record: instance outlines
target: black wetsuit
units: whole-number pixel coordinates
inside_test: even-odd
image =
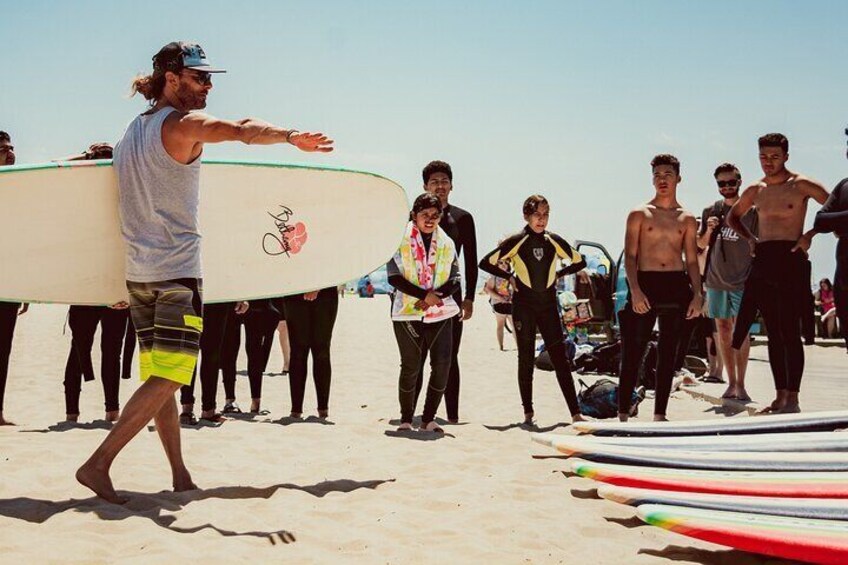
[[[200,341],[200,351],[199,368],[201,387],[201,409],[208,412],[216,409],[216,400],[218,381],[218,375],[222,365],[225,332],[230,318],[235,316],[234,311],[236,303],[232,302],[225,303],[203,304],[203,330]],[[190,384],[181,387],[181,404],[187,405],[195,403],[194,389],[198,370],[196,368]]]
[[[580,413],[572,377],[566,355],[564,336],[557,303],[556,282],[558,278],[582,270],[587,265],[582,257],[561,237],[547,231],[541,234],[535,232],[528,227],[520,232],[505,239],[500,245],[481,260],[479,267],[489,274],[507,279],[514,277],[517,282],[517,288],[513,295],[513,320],[518,346],[518,382],[521,399],[525,414],[533,413],[532,397],[536,328],[541,333],[555,370],[557,380],[572,416]],[[509,274],[498,266],[499,261],[506,261],[510,263],[514,272]],[[559,259],[568,259],[572,263],[558,271],[557,266]]]
[[[0,414],[3,410],[4,397],[13,337],[17,319],[20,303],[6,302],[0,302]]]
[[[767,329],[769,360],[776,390],[786,390],[790,392],[799,392],[804,366],[804,351],[801,337],[802,319],[809,305],[810,283],[810,265],[805,255],[802,251],[791,252],[797,241],[778,240],[761,242],[756,245],[751,273],[746,282],[742,303],[733,336],[733,348],[740,349],[748,335],[751,324],[755,318],[757,311],[761,313]]]
[[[449,204],[443,211],[439,226],[454,242],[457,259],[463,254],[465,289],[464,294],[460,284],[452,295],[457,304],[461,307],[463,300],[474,301],[478,278],[476,232],[472,215],[464,209]],[[461,312],[452,323],[452,337],[451,364],[444,394],[445,407],[448,419],[452,421],[459,421],[459,411],[460,371],[458,356],[463,331],[462,314]],[[421,361],[421,369],[416,384],[416,404],[423,384],[424,367],[428,354],[424,350]]]
[[[80,414],[79,403],[81,388],[81,378],[92,382],[95,378],[91,355],[96,330],[99,324],[101,328],[101,377],[105,402],[105,411],[119,411],[119,385],[121,377],[128,378],[131,365],[135,341],[134,332],[128,309],[119,310],[101,306],[82,306],[74,305],[69,308],[69,325],[72,337],[71,346],[65,368],[64,385],[66,408],[66,414]],[[127,333],[131,334],[132,339],[126,339]],[[124,350],[122,363],[122,346]]]
[[[393,327],[401,359],[398,393],[402,423],[411,423],[421,387],[417,383],[423,371],[423,361],[429,353],[431,369],[422,417],[422,422],[426,424],[434,420],[438,407],[445,392],[451,368],[451,357],[453,349],[453,337],[452,326],[458,324],[457,317],[426,323],[422,320],[393,321]],[[428,290],[417,286],[402,275],[393,258],[387,264],[388,282],[396,291],[421,300],[426,297]],[[460,287],[458,265],[454,260],[447,282],[432,291],[441,297],[454,296]],[[426,252],[429,252],[432,235],[420,233]]]
[[[261,399],[263,376],[266,369],[274,341],[275,334],[280,318],[280,314],[270,299],[250,301],[250,307],[244,317],[245,333],[245,347],[248,365],[247,369],[252,399]]]
[[[339,303],[338,291],[334,286],[320,290],[315,300],[307,301],[300,295],[289,296],[284,299],[285,313],[291,350],[289,377],[292,413],[303,413],[303,403],[307,379],[307,364],[310,353],[312,357],[312,371],[316,392],[318,411],[328,410],[332,371],[331,362],[331,340]]]
[[[640,315],[633,310],[631,297],[629,291],[627,302],[619,314],[622,348],[621,368],[618,394],[619,414],[630,414],[632,394],[638,378],[638,370],[656,322],[659,321],[659,337],[657,343],[656,394],[654,411],[656,415],[666,415],[675,365],[685,353],[681,348],[681,339],[687,333],[686,328],[697,328],[697,323],[686,324],[687,309],[693,297],[688,275],[681,271],[639,271],[637,275],[640,288],[647,298],[650,305],[648,312]]]
[[[839,237],[836,250],[836,268],[833,287],[836,311],[843,338],[848,346],[848,177],[837,184],[827,201],[816,215],[814,229],[820,233],[834,233]]]

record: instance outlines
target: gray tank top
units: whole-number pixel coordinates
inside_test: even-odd
[[[119,189],[119,205],[122,233],[127,245],[126,279],[135,282],[155,282],[180,278],[201,278],[200,235],[198,218],[200,158],[187,165],[175,161],[164,148],[161,132],[164,121],[175,109],[167,106],[153,114],[137,116],[129,125],[115,148],[113,164],[117,172]]]

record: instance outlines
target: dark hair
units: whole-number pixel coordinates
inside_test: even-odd
[[[110,144],[103,142],[99,142],[91,145],[84,153],[85,160],[106,159],[111,159],[113,156],[113,148]]]
[[[787,138],[783,134],[777,133],[771,133],[761,136],[758,140],[758,148],[771,147],[779,147],[786,153],[788,153],[789,143]]]
[[[670,154],[658,154],[652,159],[651,164],[652,169],[658,166],[663,165],[669,165],[673,167],[677,175],[681,174],[680,173],[680,164],[678,159],[674,156]]]
[[[715,169],[714,173],[714,177],[717,178],[719,174],[724,173],[729,173],[731,172],[735,174],[737,180],[741,180],[741,174],[737,166],[729,162],[725,162],[720,165]]]
[[[824,278],[819,281],[819,283],[820,287],[822,283],[826,283],[827,287],[827,290],[833,290],[833,286],[831,282],[828,278]]]
[[[542,204],[543,205],[549,206],[547,199],[541,195],[536,194],[530,196],[524,201],[522,210],[524,215],[527,216],[534,214]]]
[[[422,177],[425,185],[429,182],[430,176],[436,173],[442,173],[446,174],[451,182],[453,178],[451,166],[447,162],[436,160],[427,164],[422,171]]]
[[[165,86],[165,71],[157,71],[149,75],[140,74],[134,78],[131,84],[131,91],[130,96],[134,96],[137,93],[142,95],[146,100],[150,102],[151,106],[161,97]]]
[[[419,195],[414,201],[411,212],[411,217],[426,209],[435,208],[441,213],[443,209],[440,199],[433,194],[425,192]]]
[[[4,131],[0,131],[0,141],[11,142],[11,140],[10,135],[6,132]]]

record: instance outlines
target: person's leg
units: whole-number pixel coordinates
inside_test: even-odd
[[[225,401],[226,399],[225,411],[239,412],[240,410],[235,403],[236,397],[236,384],[237,362],[238,355],[241,345],[241,329],[243,322],[244,316],[231,312],[227,321],[224,338],[224,343],[222,349],[221,368],[223,385],[225,392]]]
[[[326,289],[320,293],[312,308],[314,321],[311,334],[310,345],[313,367],[313,378],[315,383],[318,413],[320,417],[324,418],[328,417],[330,389],[332,372],[331,357],[331,347],[332,335],[338,311],[339,299],[336,288]]]
[[[496,335],[499,346],[499,351],[504,351],[504,328],[506,319],[506,315],[495,313],[496,321]]]
[[[632,306],[629,300],[619,314],[619,320],[621,339],[621,356],[618,393],[619,419],[624,422],[629,418],[634,388],[639,377],[639,367],[651,336],[656,319],[656,314],[653,309],[644,314],[638,314],[632,310]]]
[[[400,429],[412,429],[412,424],[416,403],[416,397],[415,393],[416,381],[419,372],[422,347],[424,342],[423,333],[423,322],[402,322],[396,321],[392,323],[400,355],[400,368],[398,394],[401,416],[401,424]]]
[[[10,356],[14,333],[20,304],[18,303],[0,302],[0,425],[12,424],[3,418],[3,408],[6,384],[7,380]]]
[[[290,361],[291,353],[287,320],[281,320],[278,324],[277,329],[278,335],[278,339],[280,346],[283,359],[283,365],[281,373],[285,375],[288,374],[290,366]]]
[[[66,364],[63,384],[64,388],[66,412],[66,421],[77,422],[80,413],[79,404],[81,389],[82,373],[79,364],[78,358],[72,338],[72,340]]]
[[[95,378],[91,354],[95,335],[103,311],[103,307],[81,306],[75,306],[69,310],[69,319],[68,323],[72,333],[72,343],[74,343],[80,367],[85,381],[93,381]]]
[[[460,323],[454,318],[430,324],[423,324],[424,347],[428,349],[430,354],[431,373],[429,378],[422,417],[422,429],[429,431],[441,431],[434,421],[437,410],[446,389],[450,376],[450,371],[454,349],[452,342],[453,336],[452,325]]]
[[[234,303],[220,303],[204,305],[204,325],[200,343],[201,353],[199,367],[199,371],[201,386],[201,417],[217,421],[216,414],[216,404],[218,377],[221,366],[222,352],[224,345],[224,336],[229,318],[234,308]]]
[[[307,373],[310,339],[313,321],[308,303],[299,296],[286,299],[285,303],[291,353],[289,369],[289,382],[291,401],[291,416],[299,418],[303,413],[303,403],[307,378]]]
[[[173,396],[179,387],[190,380],[196,362],[202,325],[202,293],[199,280],[181,279],[156,283],[127,283],[134,322],[139,336],[140,368],[142,384],[126,405],[124,413],[98,448],[76,473],[77,480],[108,501],[119,504],[125,501],[115,493],[109,474],[111,465],[118,453],[152,418],[156,419],[160,438],[172,468],[174,488],[178,490],[195,488],[182,461],[177,414]],[[162,410],[166,402],[173,404],[170,408]]]
[[[264,366],[263,361],[263,340],[265,336],[265,325],[266,313],[258,309],[251,311],[249,310],[245,317],[245,345],[247,356],[247,368],[252,401],[251,406],[251,412],[258,413],[261,408],[261,402]]]
[[[137,338],[130,314],[128,309],[124,311],[126,326],[123,347],[122,364],[121,379],[131,379],[132,364]]]
[[[686,312],[685,308],[662,310],[658,311],[659,331],[659,336],[657,344],[657,363],[654,414],[654,420],[665,420],[674,372],[674,359],[679,346],[681,331],[686,321]]]
[[[444,394],[444,398],[447,415],[447,419],[452,423],[459,423],[459,417],[460,373],[458,354],[460,347],[464,324],[459,317],[456,317],[451,324],[452,334],[452,344],[450,364],[447,383]]]
[[[532,423],[534,415],[533,400],[533,380],[535,353],[536,320],[532,308],[528,305],[521,303],[515,303],[513,309],[513,316],[514,328],[518,351],[518,367],[517,372],[518,386],[526,423]]]
[[[123,345],[126,326],[126,311],[106,309],[102,312],[100,321],[101,329],[101,377],[104,394],[106,421],[115,421],[119,416],[119,392],[121,373],[121,350]]]
[[[553,365],[558,383],[571,415],[574,421],[582,420],[581,414],[570,368],[570,363],[566,355],[563,331],[558,312],[555,304],[551,304],[550,308],[544,308],[537,311],[536,321]]]
[[[727,372],[728,378],[728,387],[723,396],[725,398],[735,398],[738,392],[739,385],[736,360],[736,356],[732,347],[732,336],[735,318],[719,318],[715,320],[717,328],[717,349],[723,365]]]

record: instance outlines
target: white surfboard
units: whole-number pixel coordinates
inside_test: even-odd
[[[204,301],[209,303],[283,296],[337,285],[370,272],[391,258],[401,240],[410,208],[404,191],[397,183],[375,174],[334,168],[231,161],[204,161],[201,171],[200,221],[202,244]],[[117,176],[109,160],[0,167],[0,300],[9,301],[107,305],[126,299],[124,245],[119,226]]]

